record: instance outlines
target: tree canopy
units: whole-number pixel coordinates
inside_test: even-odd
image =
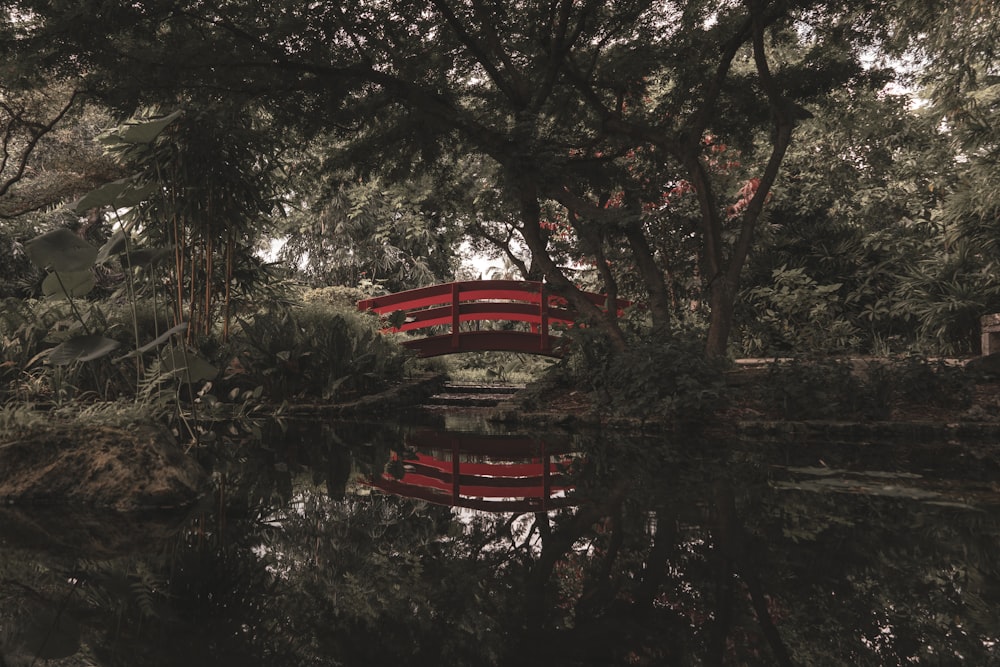
[[[409,232],[434,234],[443,215],[483,242],[496,244],[532,275],[543,276],[621,348],[625,339],[614,312],[606,313],[579,296],[574,268],[589,267],[602,290],[646,302],[652,328],[665,333],[693,307],[707,311],[706,352],[712,357],[727,353],[750,255],[759,244],[763,225],[781,225],[786,232],[803,221],[800,184],[836,177],[833,163],[804,160],[839,130],[844,142],[831,157],[866,184],[912,149],[910,131],[868,122],[900,111],[885,85],[904,80],[900,63],[918,58],[935,112],[965,156],[966,177],[941,211],[957,230],[993,215],[980,183],[994,162],[995,64],[990,40],[999,22],[986,2],[946,3],[934,10],[922,3],[749,0],[742,2],[571,2],[399,1],[322,4],[156,1],[125,4],[6,2],[0,79],[23,90],[58,84],[125,114],[149,105],[252,115],[259,160],[280,159],[300,189],[337,173],[369,186],[431,176],[436,201],[416,218],[403,218]],[[315,203],[317,212],[336,206],[335,176]],[[404,243],[385,228],[363,232],[400,251]],[[903,178],[947,188],[947,178],[908,174]],[[869,116],[842,114],[846,100]],[[512,252],[512,243],[523,243],[531,257]],[[441,252],[436,275],[451,265]],[[896,144],[875,134],[896,131]],[[426,257],[407,266],[428,268]],[[435,205],[451,196],[451,208]]]

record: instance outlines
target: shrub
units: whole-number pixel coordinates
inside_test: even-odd
[[[872,400],[862,379],[855,374],[849,361],[826,358],[813,359],[795,358],[789,361],[772,364],[765,380],[760,387],[758,396],[766,409],[778,411],[784,419],[795,420],[829,419],[857,411],[882,412],[887,408],[887,404],[880,405]]]
[[[305,303],[300,307],[282,311],[264,310],[240,321],[241,330],[234,338],[232,345],[243,382],[263,386],[265,393],[273,398],[308,397],[327,400],[377,389],[389,381],[402,377],[408,356],[395,342],[379,333],[375,321],[359,313],[345,311],[318,300]]]
[[[664,335],[656,335],[649,330],[632,327],[627,331],[628,342],[624,351],[618,352],[593,329],[575,329],[571,330],[572,346],[562,365],[567,380],[576,386],[590,390],[605,409],[614,413],[646,419],[656,416],[675,422],[694,422],[719,406],[724,394],[723,363],[705,358],[703,347],[703,333],[687,326],[679,325]]]
[[[916,354],[912,354],[895,358],[891,363],[894,392],[901,400],[912,403],[948,408],[967,408],[971,402],[973,381],[962,367],[950,365],[939,359],[931,360]]]
[[[823,358],[818,359],[800,358],[772,365],[757,397],[765,409],[777,411],[784,419],[795,420],[846,418],[867,419],[884,419],[889,417],[894,407],[903,404],[961,409],[970,405],[972,382],[962,369],[916,355],[908,355],[863,364],[846,360]]]
[[[305,304],[323,304],[335,307],[341,310],[348,311],[356,309],[357,302],[371,296],[367,291],[357,287],[341,286],[329,286],[306,290],[301,297]]]
[[[743,353],[752,356],[770,356],[796,351],[823,350],[829,354],[857,349],[860,331],[843,313],[844,308],[839,293],[842,289],[842,284],[820,285],[800,268],[781,267],[772,272],[772,284],[753,288],[747,292],[748,304],[754,316],[742,329]]]

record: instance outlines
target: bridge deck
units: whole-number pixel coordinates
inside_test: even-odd
[[[573,325],[576,316],[565,299],[549,292],[540,281],[485,280],[447,283],[358,301],[358,309],[387,316],[386,332],[409,332],[449,326],[448,333],[404,340],[401,344],[413,350],[422,358],[462,352],[479,351],[508,351],[561,357],[565,341],[549,329],[552,324]],[[464,323],[487,321],[528,323],[530,331],[501,329],[483,330],[461,330]],[[585,297],[598,306],[605,306],[606,296],[585,292]],[[617,305],[619,312],[630,304],[620,299]]]

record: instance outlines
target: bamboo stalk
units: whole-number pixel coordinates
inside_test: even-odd
[[[227,235],[225,288],[223,342],[228,342],[231,313],[231,285],[233,273],[233,261],[234,247],[235,243],[233,229],[228,229]]]
[[[193,330],[197,330],[199,324],[197,318],[196,281],[196,272],[198,264],[198,258],[197,256],[198,246],[192,241],[190,262],[192,275],[190,281],[190,304],[189,308],[190,320],[190,325],[188,329],[188,340],[190,343],[193,339]]]
[[[211,317],[213,266],[213,237],[209,234],[206,239],[205,244],[205,254],[204,258],[205,266],[205,286],[203,308],[203,332],[206,336],[210,333],[211,323]]]
[[[175,251],[175,277],[176,301],[174,309],[174,313],[175,317],[174,326],[179,325],[183,320],[183,289],[182,287],[184,267],[183,248],[183,232],[180,220],[175,210],[173,214],[174,247]]]

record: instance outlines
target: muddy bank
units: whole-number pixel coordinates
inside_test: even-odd
[[[8,504],[61,505],[128,511],[181,508],[191,505],[211,486],[205,470],[185,453],[166,429],[152,424],[135,425],[129,428],[73,423],[55,423],[23,433],[0,443],[0,500]]]

